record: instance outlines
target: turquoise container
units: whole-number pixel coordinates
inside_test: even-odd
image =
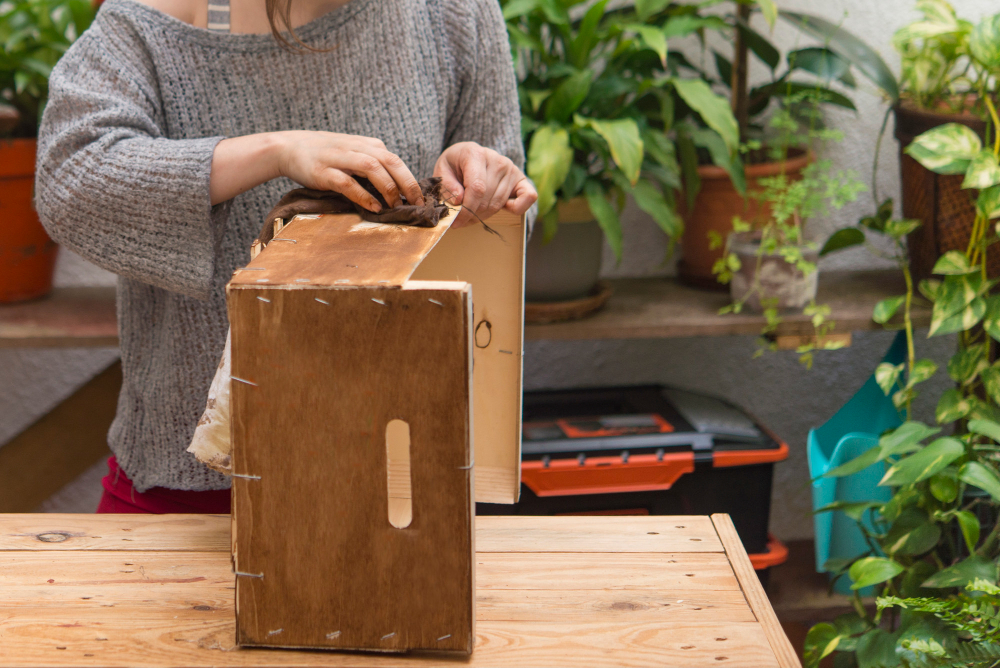
[[[821,478],[824,473],[845,463],[877,445],[881,434],[900,425],[902,420],[890,397],[884,395],[873,374],[856,394],[822,426],[809,430],[807,452],[812,486],[814,511],[836,501],[857,502],[869,500],[888,501],[891,497],[891,489],[877,485],[885,473],[885,464],[879,462],[853,475],[840,478]],[[816,565],[817,572],[825,572],[824,565],[830,558],[849,559],[868,551],[868,546],[855,522],[840,511],[814,514]],[[904,332],[899,332],[882,361],[898,365],[906,358],[906,341]],[[850,582],[846,577],[839,579],[834,588],[839,593],[850,594]],[[872,589],[866,588],[861,595],[871,595]]]

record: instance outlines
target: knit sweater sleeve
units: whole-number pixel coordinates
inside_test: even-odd
[[[505,23],[498,2],[494,0],[443,0],[444,20],[447,36],[447,44],[451,51],[459,82],[456,103],[449,117],[446,136],[447,145],[465,141],[472,141],[495,150],[508,157],[520,168],[524,169],[524,153],[520,130],[520,117],[516,81]]]
[[[137,26],[131,19],[104,8],[91,27],[59,62],[50,79],[50,94],[39,131],[35,205],[44,226],[55,240],[100,266],[122,276],[193,297],[206,298],[209,294],[229,205],[210,206],[209,182],[214,148],[223,137],[167,139],[155,67]]]

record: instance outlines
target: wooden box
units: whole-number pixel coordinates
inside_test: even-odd
[[[522,218],[501,213],[489,221],[497,236],[478,224],[449,231],[454,211],[435,228],[420,228],[362,222],[357,215],[300,216],[291,220],[245,269],[237,271],[227,290],[232,337],[233,557],[236,576],[237,639],[240,645],[399,651],[422,649],[471,652],[474,636],[474,501],[514,503],[519,489],[524,224]]]

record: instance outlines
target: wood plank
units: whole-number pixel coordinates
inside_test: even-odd
[[[122,380],[120,362],[116,361],[33,424],[0,448],[0,512],[32,512],[43,502],[100,460],[110,455],[107,443],[107,433],[114,418]]]
[[[720,553],[699,554],[681,553],[672,554],[610,553],[595,553],[587,554],[476,553],[477,590],[500,589],[540,589],[544,590],[585,589],[603,590],[608,589],[651,589],[663,591],[686,590],[700,591],[736,590],[740,587],[725,555]]]
[[[539,517],[525,516],[479,516],[477,520],[476,544],[478,552],[696,552],[703,553],[724,551],[710,518],[703,516],[615,516],[611,517],[569,516],[550,518],[545,522],[539,522]]]
[[[234,286],[258,286],[264,284],[289,284],[303,287],[336,285],[401,286],[427,254],[448,230],[459,210],[455,208],[434,227],[428,228],[365,222],[357,214],[345,214],[314,216],[297,216],[284,226],[267,247],[243,269],[235,272],[230,284]]]
[[[436,280],[463,281],[473,285],[473,326],[475,331],[473,393],[474,406],[473,439],[475,454],[475,493],[477,502],[515,503],[520,493],[520,466],[523,332],[523,292],[525,229],[524,218],[502,210],[488,221],[496,234],[492,234],[481,225],[475,224],[449,231],[413,272],[413,280]]]
[[[801,668],[801,662],[784,632],[773,610],[746,552],[729,515],[725,514],[717,514],[710,516],[725,548],[727,555],[745,596],[761,627],[781,668]]]
[[[742,668],[774,668],[778,665],[758,624],[751,622],[726,623],[724,630],[709,622],[684,622],[667,625],[659,622],[595,622],[571,625],[555,622],[523,622],[483,621],[479,626],[474,654],[460,660],[440,654],[413,653],[408,655],[323,652],[269,651],[236,648],[234,622],[216,611],[192,612],[187,615],[130,618],[108,611],[103,618],[79,616],[71,620],[55,611],[13,615],[0,612],[0,631],[4,639],[4,652],[0,653],[0,668],[58,668],[69,666],[140,668],[263,667],[339,667],[454,666],[589,668],[621,666],[632,668],[731,666]]]
[[[0,551],[137,551],[216,552],[225,553],[227,560],[230,549],[229,515],[153,515],[131,514],[126,515],[40,514],[0,514]]]
[[[57,288],[44,298],[21,303],[0,306],[0,348],[13,347],[118,347],[118,337],[115,298],[116,291],[115,287],[94,287],[90,288]]]
[[[230,284],[229,293],[233,379],[231,390],[233,471],[246,477],[234,479],[237,574],[236,609],[239,644],[266,646],[360,648],[394,651],[419,648],[470,652],[473,644],[473,494],[471,438],[471,293],[467,283],[449,282],[415,288],[291,289]],[[397,419],[408,423],[413,522],[391,525],[387,467],[387,427]],[[274,242],[257,257],[268,261]]]
[[[615,293],[605,308],[591,317],[571,322],[525,326],[526,339],[604,339],[659,338],[735,335],[759,335],[764,322],[763,316],[746,312],[719,316],[718,310],[729,303],[728,292],[705,291],[682,285],[673,278],[645,278],[641,279],[620,279],[608,281]],[[836,323],[836,333],[882,329],[871,320],[872,309],[880,300],[905,292],[901,275],[895,271],[880,270],[860,272],[821,272],[816,303],[830,305],[832,312],[830,319]],[[801,313],[792,312],[783,315],[784,321],[777,327],[776,335],[812,335],[814,331],[809,318]],[[914,321],[918,327],[928,326],[930,318],[930,309],[919,307],[914,310]]]

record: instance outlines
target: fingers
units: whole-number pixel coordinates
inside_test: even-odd
[[[488,202],[495,192],[496,186],[496,181],[491,179],[487,169],[486,161],[481,152],[467,152],[465,160],[461,166],[461,170],[463,178],[463,193],[462,205],[469,211],[481,216],[479,212]]]
[[[516,183],[510,198],[504,205],[505,209],[516,215],[524,215],[536,201],[538,196],[537,192],[528,179],[522,175],[521,180]]]
[[[334,161],[334,167],[356,176],[361,176],[368,179],[383,196],[390,207],[397,206],[402,203],[399,186],[394,179],[379,160],[371,155],[359,152],[348,152]]]
[[[375,213],[380,212],[382,208],[378,201],[353,178],[345,172],[335,168],[326,168],[319,177],[320,187],[324,189],[341,193],[351,201]]]
[[[423,195],[417,180],[398,156],[384,149],[384,144],[382,149],[373,154],[378,160],[382,168],[390,175],[394,182],[410,204],[424,205]]]

